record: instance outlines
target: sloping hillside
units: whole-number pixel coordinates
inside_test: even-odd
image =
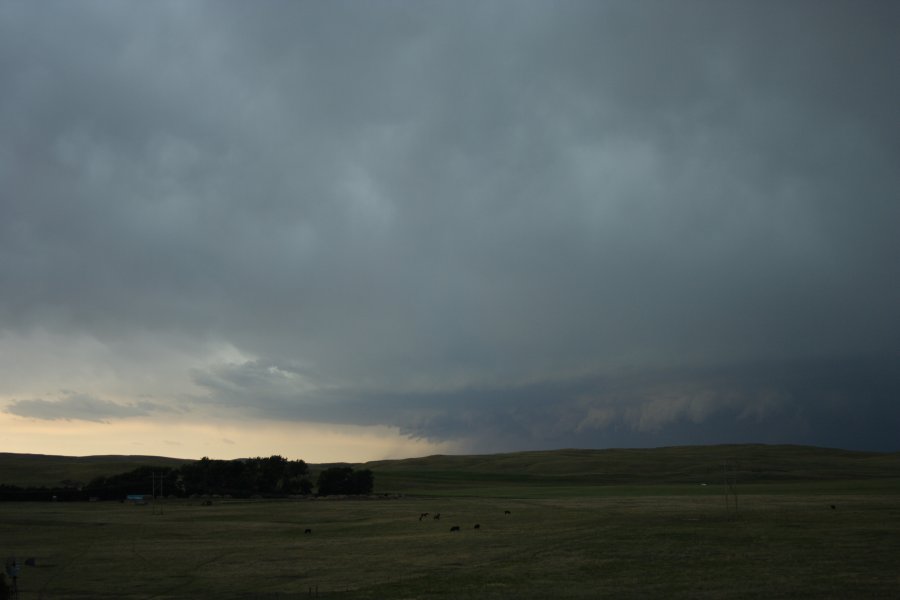
[[[375,474],[376,490],[407,493],[451,491],[463,488],[484,489],[494,486],[569,487],[621,485],[650,485],[720,483],[726,476],[743,484],[782,482],[844,481],[900,478],[900,453],[876,453],[787,445],[720,445],[672,447],[645,449],[569,449],[481,455],[442,455],[396,460],[374,461],[354,466],[371,469]],[[22,486],[56,486],[67,480],[85,483],[100,475],[107,476],[127,472],[141,466],[176,467],[190,460],[155,456],[97,456],[77,457],[0,453],[0,483]],[[310,465],[313,475],[326,465]]]
[[[23,486],[44,486],[49,487],[62,485],[66,481],[73,481],[85,483],[96,477],[113,475],[130,471],[141,466],[168,467],[175,467],[190,461],[186,459],[153,456],[131,455],[103,455],[79,457],[33,454],[0,453],[0,484]]]
[[[378,489],[435,489],[461,484],[481,484],[547,486],[682,484],[719,483],[726,478],[743,483],[818,481],[841,481],[900,477],[900,453],[876,453],[787,445],[720,445],[633,449],[584,450],[577,449],[466,456],[434,456],[401,460],[369,462],[365,466],[375,471]]]

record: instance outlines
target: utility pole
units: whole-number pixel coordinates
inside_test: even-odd
[[[737,471],[737,467],[736,463],[727,460],[722,462],[723,471],[725,498],[726,510],[731,510],[732,498],[733,500],[733,510],[736,515],[738,511]]]
[[[18,591],[17,579],[20,568],[16,558],[13,556],[6,559],[5,568],[6,573],[11,579],[11,586],[9,589],[9,596],[10,600],[18,600],[19,596]]]

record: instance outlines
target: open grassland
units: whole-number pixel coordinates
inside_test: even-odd
[[[173,500],[141,507],[117,502],[48,503],[0,503],[0,556],[34,557],[36,565],[21,568],[19,599],[258,599],[343,598],[352,599],[519,598],[900,598],[900,455],[789,446],[715,446],[634,450],[570,450],[477,456],[441,456],[369,463],[381,500],[319,499],[232,501]],[[88,457],[75,462],[44,457],[31,459],[31,482],[44,483],[88,472],[111,475],[146,463],[144,457]],[[22,454],[0,456],[0,473],[22,473]],[[736,484],[737,497],[728,495],[726,481]]]
[[[667,496],[665,486],[648,486],[649,495],[627,488],[584,495],[585,488],[559,488],[553,498],[539,485],[535,497],[502,494],[462,497],[427,496],[377,500],[222,501],[209,506],[183,501],[144,506],[113,503],[0,503],[0,552],[36,558],[36,566],[21,569],[20,599],[307,598],[317,589],[319,598],[862,598],[900,598],[900,496],[896,482],[885,481],[884,487],[870,486],[860,493],[847,486],[828,492],[819,488],[808,494],[800,486],[791,492],[739,494],[737,511],[726,508],[723,486],[695,486],[693,494],[677,487]]]

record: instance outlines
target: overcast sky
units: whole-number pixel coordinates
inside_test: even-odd
[[[604,1],[42,2],[0,1],[0,450],[76,455],[106,453],[225,458],[274,454],[317,461],[550,448],[761,442],[900,451],[900,47],[898,2]]]

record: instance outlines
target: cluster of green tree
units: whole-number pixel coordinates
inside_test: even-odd
[[[179,485],[179,479],[176,469],[165,467],[140,467],[128,472],[107,477],[103,476],[95,478],[82,488],[84,495],[104,500],[122,499],[131,494],[138,495],[183,495],[183,489]]]
[[[312,489],[307,464],[301,460],[290,461],[281,456],[276,455],[266,458],[261,457],[236,460],[213,460],[206,457],[198,461],[187,463],[178,468],[164,468],[142,467],[129,472],[109,477],[97,477],[84,488],[88,495],[102,499],[122,498],[129,494],[165,496],[217,495],[239,497],[265,496],[270,497],[311,493]]]
[[[331,467],[322,471],[319,475],[317,482],[318,495],[353,495],[368,494],[372,492],[374,484],[374,477],[372,471],[367,469],[355,471],[350,467]]]
[[[174,482],[179,488],[179,493],[186,495],[201,494],[216,494],[243,497],[258,495],[267,496],[281,496],[295,494],[309,494],[312,490],[307,463],[301,460],[289,461],[281,456],[275,455],[268,458],[256,458],[229,461],[209,459],[205,457],[199,461],[183,465],[175,475]]]
[[[121,500],[131,495],[188,497],[194,495],[217,495],[244,498],[259,496],[266,497],[281,497],[291,495],[307,495],[313,492],[308,465],[302,460],[289,461],[283,457],[277,455],[266,458],[261,457],[226,461],[204,458],[177,468],[163,467],[140,467],[128,472],[106,477],[97,477],[85,486],[78,486],[71,482],[62,488],[22,488],[0,484],[0,500],[86,500],[93,497],[102,500]],[[322,495],[349,494],[369,494],[373,491],[374,477],[370,470],[355,471],[349,467],[330,467],[320,473],[317,482],[317,494]]]

